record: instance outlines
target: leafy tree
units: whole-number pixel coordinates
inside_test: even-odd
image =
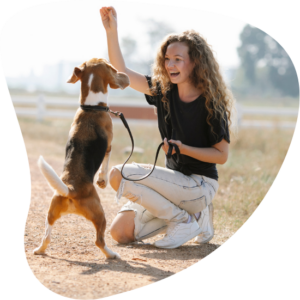
[[[246,25],[242,32],[241,31],[240,37],[242,44],[238,49],[238,53],[241,59],[241,66],[244,68],[246,77],[248,78],[251,84],[255,84],[256,80],[256,67],[258,62],[264,57],[266,50],[266,46],[264,42],[265,33],[256,28],[251,27],[250,25]]]
[[[299,84],[295,68],[289,56],[280,44],[275,40],[264,32],[257,28],[249,25],[246,25],[240,35],[241,45],[237,50],[241,61],[241,68],[250,86],[260,90],[264,89],[269,86],[280,91],[282,95],[297,97],[299,96]]]
[[[271,58],[269,62],[269,75],[270,79],[274,86],[281,90],[284,94],[294,96],[299,96],[299,86],[298,79],[295,68],[290,58],[286,52],[280,44],[276,43],[275,49],[272,49],[272,54]]]

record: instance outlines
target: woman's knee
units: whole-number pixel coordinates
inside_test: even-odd
[[[119,213],[113,221],[111,226],[110,229],[110,233],[113,239],[119,243],[124,244],[130,243],[135,241],[134,232],[134,218],[135,214],[134,211],[127,211],[125,212]]]
[[[122,178],[121,172],[116,168],[112,168],[109,175],[109,180],[110,184],[115,191],[118,191]]]

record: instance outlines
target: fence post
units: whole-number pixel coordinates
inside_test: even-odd
[[[42,94],[41,93],[38,97],[37,102],[37,120],[40,122],[42,122],[45,115],[45,111],[46,111],[44,95]]]

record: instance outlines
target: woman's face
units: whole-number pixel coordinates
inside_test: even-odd
[[[167,48],[165,56],[165,67],[168,73],[171,82],[175,84],[190,83],[189,77],[193,69],[195,64],[191,61],[188,53],[189,49],[185,43],[180,42],[171,43]]]

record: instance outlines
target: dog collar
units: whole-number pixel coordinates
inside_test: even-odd
[[[81,109],[83,109],[85,111],[93,111],[91,110],[99,111],[103,111],[107,112],[109,111],[109,107],[107,106],[101,106],[95,105],[97,106],[85,105],[80,105]]]

